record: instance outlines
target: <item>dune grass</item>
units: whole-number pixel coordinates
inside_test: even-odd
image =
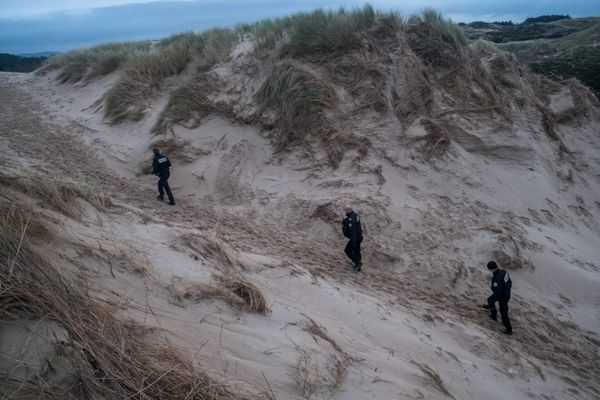
[[[247,24],[239,25],[235,30],[242,35],[249,35],[254,42],[257,49],[262,52],[273,50],[281,43],[280,57],[291,56],[295,57],[327,54],[345,52],[360,47],[362,43],[362,34],[371,29],[377,29],[379,34],[394,34],[404,22],[397,12],[389,12],[385,13],[376,11],[371,5],[367,4],[361,8],[330,10],[319,9],[308,12],[302,12],[286,17],[259,21],[253,24]]]
[[[38,73],[44,74],[48,72],[57,70],[59,71],[56,78],[60,83],[76,83],[81,81],[86,82],[98,77],[109,74],[119,68],[132,54],[148,51],[151,46],[151,41],[138,41],[140,42],[108,43],[81,50],[77,50],[57,55],[50,57],[38,71]]]
[[[292,20],[289,41],[282,49],[282,54],[286,55],[299,56],[338,52],[361,47],[360,33],[373,26],[376,21],[376,13],[372,6],[366,5],[362,8],[349,11],[342,8],[337,11],[316,10],[312,12],[297,14]]]
[[[274,131],[271,140],[277,150],[281,151],[290,146],[304,143],[310,137],[322,137],[329,132],[328,124],[325,115],[325,110],[332,107],[335,103],[335,94],[332,88],[324,81],[310,73],[300,69],[289,63],[283,63],[275,66],[256,94],[256,98],[261,112],[266,113],[273,111],[277,114],[274,121]]]
[[[81,210],[75,199],[81,199],[86,201],[99,209],[105,209],[111,206],[110,199],[104,195],[101,189],[83,179],[79,180],[66,180],[46,175],[16,176],[9,176],[0,173],[0,182],[3,186],[12,188],[27,194],[39,200],[42,205],[47,206],[66,215],[73,217],[78,217]]]
[[[228,37],[225,30],[212,30],[199,35],[192,33],[178,34],[162,40],[147,52],[138,53],[130,57],[125,64],[120,79],[104,96],[105,115],[115,124],[127,119],[140,120],[144,116],[145,100],[152,97],[164,79],[170,76],[177,75],[184,71],[192,61],[211,66],[225,50],[224,42],[231,44],[233,40],[227,41]]]
[[[427,9],[419,16],[413,16],[409,19],[407,27],[408,41],[411,48],[414,52],[426,62],[434,67],[451,67],[463,63],[468,54],[468,43],[461,28],[450,20],[445,18],[439,13],[431,9]]]
[[[144,329],[131,322],[125,322],[117,317],[113,310],[89,297],[84,290],[85,285],[67,280],[59,269],[43,257],[30,239],[29,226],[41,223],[32,219],[31,215],[15,209],[4,202],[0,204],[0,319],[5,321],[23,319],[55,321],[68,332],[69,341],[55,344],[68,361],[67,366],[73,384],[65,383],[69,387],[61,387],[45,382],[43,375],[26,382],[12,376],[3,376],[0,394],[9,398],[100,398],[111,399],[140,398],[173,399],[178,398],[221,400],[241,398],[231,392],[228,387],[215,381],[170,347],[148,344],[140,333]]]
[[[149,41],[125,43],[110,43],[86,49],[74,51],[51,57],[38,72],[43,74],[52,71],[58,71],[56,78],[60,83],[74,83],[81,82],[85,84],[94,79],[121,69],[121,78],[104,94],[104,114],[113,124],[128,120],[138,120],[143,118],[147,99],[151,99],[165,78],[180,74],[190,66],[196,71],[204,71],[210,68],[229,52],[234,43],[238,40],[238,33],[231,29],[211,29],[198,34],[190,32],[178,34],[153,42]]]

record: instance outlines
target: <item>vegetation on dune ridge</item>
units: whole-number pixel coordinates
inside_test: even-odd
[[[201,71],[209,69],[225,55],[228,54],[238,36],[234,31],[226,29],[213,29],[200,34],[188,33],[176,35],[162,40],[149,51],[139,53],[130,57],[125,66],[121,78],[105,95],[105,114],[114,124],[126,119],[139,120],[144,114],[144,100],[151,98],[165,78],[182,73],[190,64],[195,71]]]
[[[143,47],[103,69],[94,66],[102,57],[85,56],[85,50],[64,56],[59,78],[68,81],[96,76],[89,71],[110,71],[113,65],[120,65],[121,77],[104,96],[105,115],[114,123],[142,118],[148,103],[160,89],[170,88],[170,97],[152,130],[158,143],[174,142],[172,148],[178,154],[186,153],[188,144],[173,139],[173,126],[178,123],[188,128],[195,128],[207,114],[216,112],[233,119],[260,124],[264,128],[276,151],[283,152],[295,146],[302,146],[312,154],[316,144],[323,144],[333,167],[339,165],[345,151],[351,147],[366,155],[365,137],[361,138],[342,128],[341,114],[369,110],[384,115],[392,112],[405,125],[421,119],[427,132],[427,158],[444,153],[450,146],[450,135],[434,127],[445,127],[453,116],[490,112],[511,124],[513,110],[526,104],[527,93],[540,97],[531,100],[544,116],[548,115],[544,91],[529,87],[532,75],[521,69],[515,57],[482,39],[470,43],[462,28],[430,8],[405,20],[395,12],[378,12],[368,5],[357,9],[330,11],[319,10],[238,26],[232,29],[215,29],[201,33],[182,33],[148,44],[137,44]],[[245,85],[254,91],[241,96],[238,103],[228,94],[240,91],[212,68],[232,54],[232,49],[241,42],[252,45],[239,48],[253,51],[239,64],[232,60],[232,66]],[[577,24],[577,20],[558,20],[548,24]],[[559,140],[552,130],[548,130],[550,138]],[[89,50],[92,54],[101,53],[97,47]],[[528,26],[539,24],[531,21]]]
[[[469,39],[481,39],[494,42],[498,48],[514,53],[522,64],[535,73],[542,74],[555,79],[577,78],[590,87],[595,92],[596,96],[600,96],[600,79],[597,70],[600,63],[600,47],[596,45],[600,39],[600,17],[591,17],[572,19],[567,16],[543,16],[536,18],[532,18],[520,24],[477,23],[461,24],[462,28]]]
[[[274,111],[276,116],[274,122],[275,127],[273,140],[277,150],[282,150],[290,146],[300,144],[311,137],[319,137],[319,133],[324,134],[328,127],[324,111],[334,105],[335,97],[333,89],[324,82],[313,75],[290,64],[285,63],[276,65],[256,94],[259,107],[262,112]]]
[[[151,46],[151,41],[142,41],[138,42],[112,43],[103,44],[89,48],[55,55],[47,59],[42,67],[36,72],[43,74],[53,71],[58,71],[56,78],[60,83],[75,83],[83,81],[84,83],[100,76],[106,75],[114,71],[121,66],[123,62],[129,58],[132,54],[149,50]]]

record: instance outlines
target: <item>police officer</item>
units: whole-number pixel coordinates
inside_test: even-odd
[[[497,312],[495,306],[495,302],[499,302],[500,315],[506,331],[501,331],[508,335],[512,335],[512,328],[508,314],[508,303],[510,299],[512,284],[510,277],[507,271],[499,269],[495,261],[490,261],[487,265],[488,269],[493,272],[491,284],[492,295],[488,297],[487,304],[483,307],[490,310],[490,317],[497,322]]]
[[[164,194],[165,190],[169,200],[168,205],[175,205],[174,199],[168,183],[168,180],[170,176],[169,168],[171,164],[168,157],[162,155],[158,148],[153,148],[154,157],[152,166],[153,170],[153,173],[159,177],[158,186],[159,195],[157,197],[160,201],[164,201]]]
[[[348,204],[344,206],[345,216],[342,223],[343,231],[344,236],[349,239],[348,243],[345,248],[345,254],[351,259],[354,264],[354,269],[357,271],[361,271],[362,264],[361,257],[361,251],[360,247],[363,239],[361,223],[359,215],[353,211],[352,206]]]

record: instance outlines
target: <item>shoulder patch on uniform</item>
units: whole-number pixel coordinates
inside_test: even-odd
[[[504,282],[508,282],[509,278],[509,274],[507,273],[505,273],[504,280]]]
[[[360,217],[357,213],[356,217],[356,221],[359,222],[360,222]]]

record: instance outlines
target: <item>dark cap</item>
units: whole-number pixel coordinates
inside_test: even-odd
[[[498,267],[495,261],[491,261],[487,263],[487,267],[490,271],[491,270],[498,268]]]
[[[152,150],[154,154],[159,154],[159,149],[156,147],[155,146]]]

